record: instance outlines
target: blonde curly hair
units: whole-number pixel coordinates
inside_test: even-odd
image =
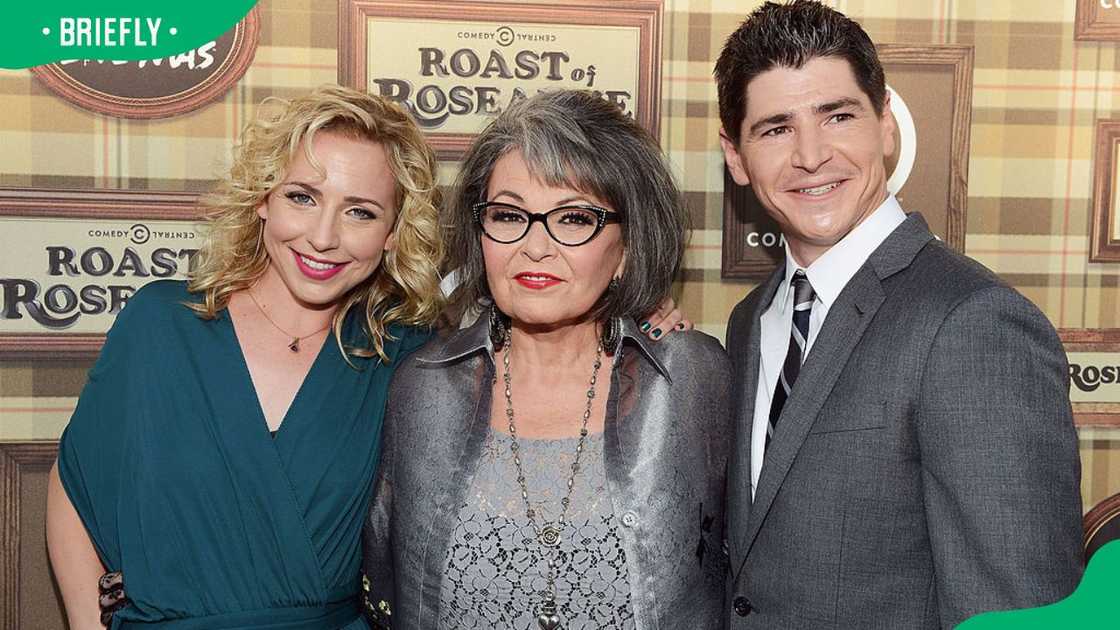
[[[439,270],[444,255],[438,216],[439,194],[435,181],[436,160],[418,128],[402,108],[384,99],[340,86],[322,86],[304,96],[290,100],[268,98],[261,105],[257,119],[248,124],[236,149],[229,175],[202,202],[206,224],[206,236],[189,277],[188,291],[202,294],[202,302],[187,305],[205,319],[212,319],[227,306],[233,293],[247,289],[266,272],[270,257],[261,244],[263,224],[256,210],[281,180],[301,144],[312,167],[321,172],[321,166],[309,152],[315,132],[326,130],[382,145],[397,183],[396,248],[387,252],[378,270],[344,297],[331,322],[342,355],[377,356],[388,362],[384,347],[390,324],[432,325],[443,307]],[[343,347],[341,329],[348,312],[357,306],[364,310],[368,347]]]

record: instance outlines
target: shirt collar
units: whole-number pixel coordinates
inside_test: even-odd
[[[432,345],[429,352],[422,351],[416,356],[419,362],[439,365],[451,363],[483,351],[492,359],[494,350],[490,335],[490,306],[484,308],[475,323],[452,333],[445,343]],[[664,344],[650,340],[638,327],[632,318],[620,318],[620,346],[624,344],[636,347],[641,355],[655,367],[671,383],[671,378],[664,361]],[[617,351],[613,359],[617,362],[622,354]]]
[[[794,273],[798,270],[804,270],[817,297],[826,307],[830,307],[850,280],[888,236],[907,218],[893,193],[888,195],[883,203],[856,227],[806,268],[799,267],[791,253],[787,242],[786,252],[785,279],[776,296],[783,305],[787,301]]]

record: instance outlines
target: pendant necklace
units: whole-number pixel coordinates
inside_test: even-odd
[[[576,476],[579,470],[579,462],[588,433],[587,426],[591,414],[598,374],[602,363],[603,345],[598,343],[592,374],[586,394],[586,403],[574,458],[566,484],[566,493],[561,502],[560,514],[554,523],[538,523],[535,510],[531,507],[526,480],[521,460],[512,404],[510,362],[512,343],[508,343],[503,358],[506,413],[511,441],[511,450],[517,474],[516,479],[519,485],[527,516],[539,542],[548,558],[547,589],[542,593],[543,599],[536,613],[538,625],[543,630],[559,630],[561,621],[556,601],[556,551],[559,546],[562,532],[565,526]]]
[[[250,298],[267,320],[278,330],[286,336],[291,337],[292,341],[288,345],[288,349],[292,352],[297,354],[300,350],[300,342],[325,330],[330,326],[330,323],[319,329],[309,334],[301,336],[292,335],[277,324],[269,315],[257,300],[250,289],[246,290]]]

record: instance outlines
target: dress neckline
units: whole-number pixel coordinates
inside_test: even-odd
[[[247,396],[256,403],[253,407],[260,427],[264,429],[274,441],[292,431],[291,424],[298,424],[299,410],[306,396],[305,392],[315,377],[330,349],[337,347],[333,341],[335,337],[333,330],[329,330],[287,408],[276,431],[270,431],[259,394],[253,381],[243,347],[232,316],[227,307],[218,319],[222,320],[225,328],[232,340],[234,359],[237,363],[241,382]]]
[[[519,443],[544,445],[553,444],[574,444],[579,438],[578,433],[577,435],[557,437],[518,437]],[[497,439],[508,441],[512,440],[512,436],[508,432],[497,430],[492,425],[489,429],[492,436]],[[589,432],[585,439],[589,441],[599,440],[603,438],[604,432],[600,431],[598,432]]]

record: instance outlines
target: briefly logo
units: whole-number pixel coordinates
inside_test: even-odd
[[[1117,383],[1120,376],[1120,366],[1103,366],[1085,365],[1070,363],[1069,368],[1071,381],[1078,389],[1084,392],[1094,392],[1103,384],[1107,385]]]
[[[505,26],[501,26],[496,31],[496,39],[500,46],[509,46],[514,42],[515,36],[515,32],[511,27]]]
[[[260,32],[260,8],[254,7],[226,33],[193,49],[169,56],[135,61],[104,59],[69,59],[30,68],[31,72],[51,91],[81,108],[108,116],[142,119],[171,117],[193,111],[223,96],[243,75],[253,60]],[[154,46],[161,34],[177,35],[176,28],[170,28],[158,18],[133,19],[115,18],[94,19],[83,18],[63,18],[58,33],[63,46],[112,45],[104,41],[108,37],[129,38],[129,46]]]
[[[131,44],[137,47],[156,46],[161,32],[162,18],[118,17],[60,17],[58,30],[59,46],[64,48],[88,46],[126,47]],[[43,27],[41,31],[44,36],[52,35],[50,27]],[[172,27],[166,31],[173,36],[178,34],[178,28]]]

